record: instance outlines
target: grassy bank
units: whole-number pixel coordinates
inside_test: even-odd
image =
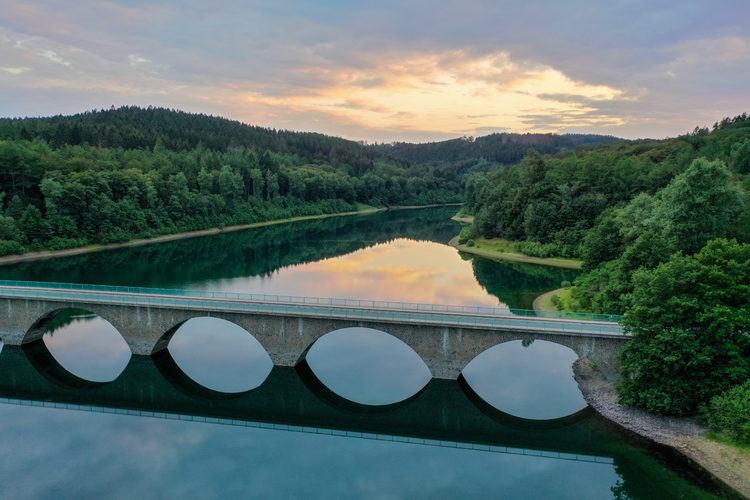
[[[492,259],[535,264],[573,269],[581,269],[583,263],[577,260],[558,258],[546,258],[532,257],[513,252],[512,243],[502,240],[491,240],[477,239],[474,246],[463,245],[458,243],[458,236],[450,241],[450,245],[463,252],[470,253]]]

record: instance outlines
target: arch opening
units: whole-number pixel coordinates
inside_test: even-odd
[[[523,420],[550,421],[572,417],[585,409],[587,405],[573,376],[572,366],[578,355],[571,349],[562,345],[543,340],[529,341],[516,340],[502,343],[486,350],[471,361],[462,371],[459,381],[468,397],[474,401],[478,398],[489,407],[504,415],[519,419],[518,424]]]
[[[273,367],[273,363],[269,355],[257,339],[246,330],[231,322],[222,319],[210,317],[197,317],[184,322],[176,326],[164,335],[152,357],[158,369],[179,390],[204,399],[226,399],[235,397],[257,388],[266,380]]]
[[[130,361],[132,353],[127,343],[117,329],[105,319],[86,310],[71,308],[65,308],[51,312],[38,320],[26,334],[23,344],[24,351],[29,359],[44,376],[57,383],[78,388],[96,387],[113,381],[123,372]]]
[[[316,340],[302,356],[296,368],[303,380],[315,394],[337,407],[360,413],[374,413],[391,411],[411,401],[423,391],[433,377],[429,369],[413,349],[397,338],[380,330],[358,327],[352,327],[333,331]]]

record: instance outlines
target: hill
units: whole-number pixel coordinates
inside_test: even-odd
[[[233,146],[282,154],[298,155],[310,163],[321,162],[346,164],[352,167],[355,173],[372,169],[374,159],[386,156],[381,152],[367,148],[356,142],[317,133],[279,130],[249,125],[224,118],[160,108],[130,106],[99,111],[95,110],[70,116],[58,116],[42,118],[0,118],[0,140],[25,140],[42,139],[54,149],[67,145],[78,146],[86,143],[100,148],[153,149],[160,140],[166,150],[177,152],[193,150],[200,145],[211,151],[222,152]]]
[[[402,159],[419,163],[448,162],[456,162],[482,158],[488,161],[506,165],[516,164],[524,157],[528,149],[532,148],[542,155],[559,153],[563,151],[572,150],[581,145],[596,145],[611,141],[619,141],[617,137],[591,134],[531,134],[498,133],[475,138],[465,137],[444,141],[418,144],[399,142],[388,144],[375,144],[369,148]]]

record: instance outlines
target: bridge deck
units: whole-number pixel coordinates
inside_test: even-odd
[[[324,307],[314,304],[283,302],[276,300],[269,302],[236,298],[196,298],[154,293],[132,293],[113,291],[89,291],[19,286],[0,286],[0,297],[23,299],[38,299],[84,305],[90,303],[162,308],[175,308],[191,310],[233,312],[308,317],[321,317],[410,324],[426,324],[467,328],[502,329],[600,337],[623,336],[623,329],[619,324],[611,322],[561,318],[546,318],[506,315],[500,317],[489,307],[487,313],[478,308],[476,312],[463,310],[449,313],[438,311],[401,312],[377,307],[362,307],[360,300],[354,305],[343,304]]]

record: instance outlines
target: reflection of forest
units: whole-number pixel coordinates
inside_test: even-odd
[[[44,333],[48,333],[51,335],[56,331],[75,322],[82,321],[90,321],[96,319],[97,315],[85,310],[73,308],[67,308],[59,312],[48,324]]]
[[[473,255],[462,254],[462,258],[471,259],[475,276],[479,284],[490,294],[497,297],[511,308],[526,309],[532,309],[534,299],[539,295],[560,287],[561,282],[567,280],[573,282],[579,271],[567,269],[536,265],[500,262]]]
[[[269,275],[281,268],[340,256],[377,244],[399,238],[446,243],[460,231],[460,224],[449,219],[456,211],[455,206],[430,209],[386,211],[362,216],[336,217],[275,225],[254,229],[131,248],[82,255],[73,257],[24,263],[0,268],[0,279],[122,285],[127,286],[163,287],[208,280],[228,279],[239,277]]]

